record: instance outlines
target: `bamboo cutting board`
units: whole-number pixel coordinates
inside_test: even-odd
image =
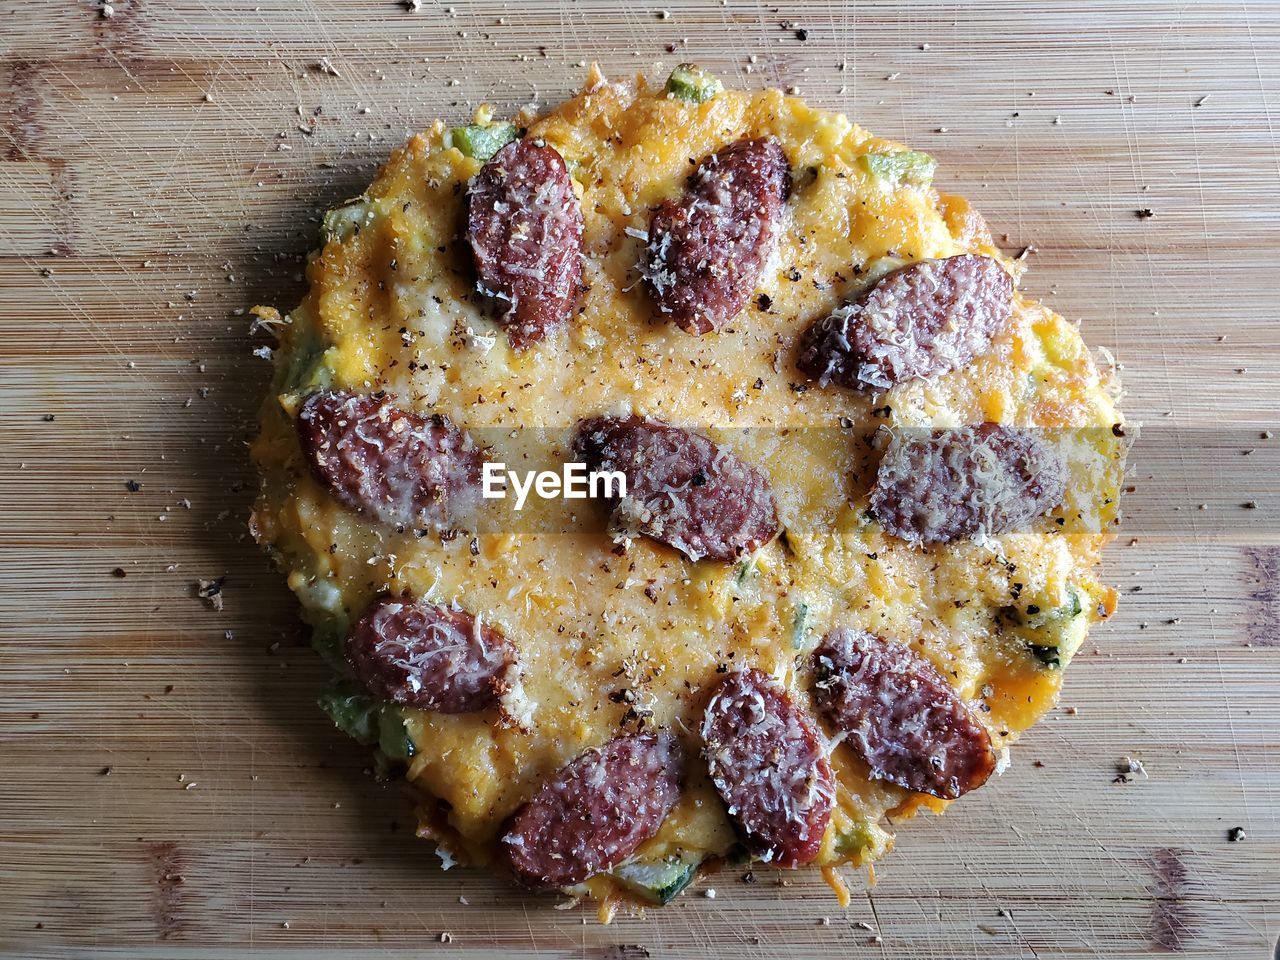
[[[1267,960],[1280,933],[1280,440],[1262,436],[1280,425],[1280,165],[1274,128],[1280,73],[1280,4],[1269,2],[788,3],[663,1],[650,7],[581,0],[522,3],[423,0],[416,14],[392,0],[114,0],[110,18],[89,0],[5,0],[0,7],[0,410],[3,420],[0,644],[0,954],[6,957],[225,958],[425,957],[1141,957],[1161,953]],[[439,872],[429,846],[413,840],[407,799],[361,772],[368,760],[333,731],[311,703],[323,679],[286,591],[244,531],[253,485],[244,445],[268,377],[242,311],[256,303],[292,306],[320,211],[361,188],[390,149],[436,116],[460,121],[485,97],[502,110],[568,96],[593,58],[610,74],[665,74],[676,61],[698,60],[735,85],[781,85],[939,157],[941,187],[970,196],[1010,251],[1034,248],[1025,290],[1047,298],[1123,362],[1129,417],[1140,423],[1127,524],[1107,559],[1122,605],[1072,665],[1062,704],[1016,748],[1010,771],[944,816],[906,823],[875,884],[848,871],[854,902],[841,911],[816,873],[720,872],[668,908],[601,926],[582,908],[562,911],[474,871]],[[226,577],[221,611],[194,596],[194,583]],[[1113,783],[1127,757],[1146,770]]]

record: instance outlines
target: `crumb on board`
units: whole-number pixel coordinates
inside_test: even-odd
[[[1141,760],[1126,756],[1116,763],[1117,774],[1112,783],[1130,783],[1139,776],[1144,779],[1148,779],[1148,774]]]
[[[205,601],[212,610],[219,612],[223,610],[224,603],[223,592],[225,577],[212,580],[198,579],[194,585],[196,596]]]

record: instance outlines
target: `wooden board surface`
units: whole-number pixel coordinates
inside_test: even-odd
[[[782,3],[423,2],[417,14],[390,0],[116,0],[109,19],[90,0],[8,0],[0,5],[0,498],[0,954],[7,957],[720,957],[1136,957],[1160,953],[1267,960],[1280,933],[1280,484],[1280,442],[1260,435],[1280,425],[1280,170],[1274,124],[1280,75],[1280,4],[1269,2]],[[1135,452],[1131,518],[1106,563],[1123,605],[1072,666],[1062,705],[1015,750],[1012,770],[943,817],[906,824],[874,887],[851,873],[855,901],[843,912],[812,873],[743,884],[740,871],[722,872],[667,909],[605,925],[472,871],[439,872],[429,847],[412,840],[407,799],[361,772],[367,762],[312,707],[323,671],[305,645],[290,597],[244,531],[253,483],[244,448],[267,377],[242,311],[256,302],[292,306],[320,211],[360,188],[392,146],[437,115],[459,120],[484,98],[505,110],[570,94],[591,58],[615,75],[699,60],[735,84],[778,84],[939,156],[943,187],[969,195],[1011,251],[1034,245],[1026,289],[1047,298],[1123,361],[1129,417],[1145,426]],[[192,594],[195,580],[225,577],[225,609],[214,612]],[[1113,784],[1121,757],[1140,758],[1149,776]]]

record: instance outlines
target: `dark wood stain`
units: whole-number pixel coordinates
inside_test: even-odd
[[[1162,848],[1153,852],[1147,863],[1153,877],[1151,892],[1153,902],[1148,934],[1154,947],[1165,952],[1181,952],[1192,938],[1195,918],[1185,901],[1188,882],[1188,872],[1182,858],[1184,852],[1171,848]]]
[[[147,847],[147,854],[154,880],[152,909],[158,937],[162,940],[172,939],[180,933],[185,923],[181,915],[183,897],[182,886],[184,882],[181,852],[177,844],[171,841],[149,843]]]
[[[9,141],[5,156],[8,161],[23,161],[32,159],[42,132],[39,115],[40,99],[37,84],[41,74],[41,64],[30,60],[17,60],[9,66],[7,80],[5,84],[7,109],[5,113],[5,128]]]
[[[1280,548],[1272,547],[1247,548],[1246,552],[1257,573],[1257,586],[1248,593],[1252,608],[1248,627],[1248,640],[1256,646],[1280,646]]]

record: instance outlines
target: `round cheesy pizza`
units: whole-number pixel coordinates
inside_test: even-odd
[[[1115,594],[1093,572],[1117,515],[1125,434],[1110,366],[1095,362],[1074,325],[1017,291],[1023,263],[1004,257],[969,204],[934,188],[935,160],[775,90],[732,92],[699,68],[684,64],[662,85],[609,81],[593,69],[581,94],[548,114],[501,121],[483,107],[466,127],[434,126],[395,152],[365,194],[327,213],[303,303],[287,315],[256,308],[280,339],[254,454],[264,479],[251,527],[282,568],[335,678],[320,702],[341,729],[375,749],[381,772],[406,778],[418,797],[420,830],[445,862],[492,866],[523,886],[597,899],[606,915],[620,902],[663,904],[718,862],[787,869],[816,865],[846,898],[836,867],[873,863],[892,846],[886,818],[942,809],[1008,766],[1008,745],[1055,702],[1065,670],[1093,623],[1111,613]]]

